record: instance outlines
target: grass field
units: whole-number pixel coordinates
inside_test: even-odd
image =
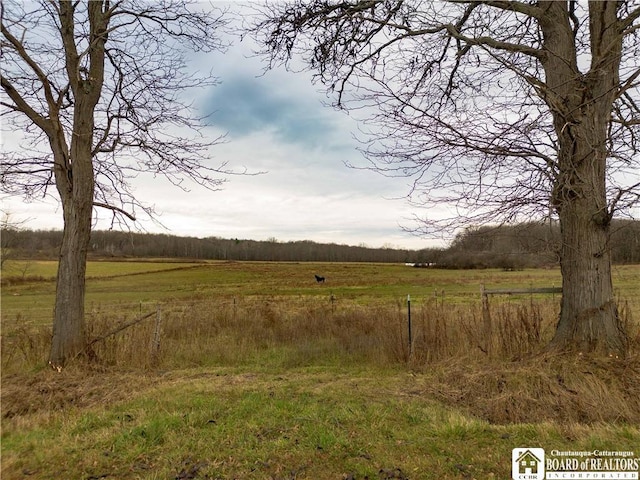
[[[628,359],[562,358],[540,354],[552,331],[558,308],[558,296],[527,295],[491,297],[492,335],[488,345],[481,328],[480,284],[490,288],[559,286],[559,270],[485,271],[447,271],[378,264],[249,263],[239,262],[178,263],[150,262],[90,262],[88,270],[87,320],[91,338],[98,338],[150,312],[149,318],[93,344],[93,362],[77,361],[58,374],[45,368],[55,285],[54,262],[8,263],[3,271],[2,306],[2,479],[367,479],[509,479],[513,447],[541,447],[548,450],[630,450],[640,457],[640,327],[640,266],[615,267],[614,282],[633,345]],[[407,330],[407,295],[411,295],[413,345],[410,353]],[[315,283],[314,273],[327,277],[324,284]],[[153,349],[157,329],[161,349]]]
[[[533,287],[559,286],[561,282],[559,269],[533,269],[511,272],[493,269],[465,271],[411,268],[403,265],[375,264],[233,262],[189,263],[154,262],[90,262],[88,266],[87,303],[107,305],[118,303],[163,302],[209,298],[243,298],[249,296],[326,297],[367,305],[374,303],[389,304],[403,299],[410,294],[415,304],[425,303],[436,298],[455,304],[478,301],[482,284],[488,288]],[[30,316],[31,321],[42,324],[49,324],[54,300],[56,263],[51,261],[28,262],[7,262],[3,275],[3,321],[19,313]],[[640,307],[640,268],[636,266],[619,266],[614,269],[615,288],[620,298]],[[317,273],[327,278],[326,284],[316,284],[313,276]]]

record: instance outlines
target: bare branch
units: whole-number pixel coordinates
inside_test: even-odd
[[[40,82],[44,91],[46,99],[50,109],[54,107],[56,103],[54,100],[49,81],[47,77],[35,60],[30,56],[24,47],[23,43],[10,33],[5,27],[3,22],[0,22],[0,30],[3,36],[8,40],[10,45],[15,51],[24,61],[27,66],[33,71]],[[20,101],[26,103],[25,101],[21,96]],[[16,89],[12,88],[12,94]],[[2,86],[6,89],[4,82]],[[32,111],[29,107],[28,112]],[[7,91],[10,96],[11,94]]]
[[[5,76],[0,75],[0,84],[6,93],[14,103],[13,105],[2,102],[3,105],[17,112],[22,112],[34,123],[45,132],[51,133],[52,131],[51,121],[46,119],[32,108],[12,84]]]
[[[628,35],[633,33],[640,28],[640,24],[634,26],[633,23],[640,18],[640,7],[637,7],[629,13],[626,18],[622,18],[620,21],[620,25],[624,35]]]
[[[454,25],[450,24],[446,26],[448,33],[454,38],[464,42],[470,46],[481,45],[494,49],[510,52],[514,52],[521,53],[540,59],[544,56],[544,52],[539,49],[533,48],[529,46],[504,41],[500,41],[488,36],[473,37],[469,37],[461,34],[457,28]]]
[[[99,207],[114,211],[123,215],[130,219],[132,221],[136,221],[136,216],[118,207],[104,203],[95,201],[94,200],[93,205]]]
[[[533,5],[513,0],[506,1],[500,0],[485,0],[477,2],[506,11],[511,11],[521,13],[527,16],[535,18],[540,18],[542,15],[542,11],[540,8]],[[467,0],[447,0],[453,3],[471,3]]]

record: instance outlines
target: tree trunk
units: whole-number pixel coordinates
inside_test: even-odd
[[[545,15],[540,24],[543,32],[546,57],[543,61],[546,79],[542,94],[552,113],[559,146],[556,178],[551,200],[559,216],[562,243],[560,259],[563,284],[563,294],[559,321],[550,348],[556,350],[624,356],[627,346],[627,338],[621,325],[613,293],[611,272],[610,225],[612,214],[609,210],[606,193],[607,145],[609,123],[619,81],[619,66],[622,48],[622,37],[616,15],[616,2],[589,2],[589,24],[591,40],[591,66],[585,74],[579,69],[575,50],[574,33],[570,25],[567,2],[545,2]]]
[[[64,222],[63,237],[60,249],[53,328],[53,335],[49,363],[55,369],[61,369],[66,361],[82,353],[86,346],[86,331],[84,317],[85,284],[87,252],[90,240],[94,190],[94,175],[91,150],[93,134],[93,110],[85,108],[81,97],[77,103],[74,114],[74,132],[79,132],[72,140],[69,154],[65,154],[63,149],[58,150],[56,165],[56,184],[62,200]]]
[[[61,1],[59,10],[62,40],[65,50],[65,63],[74,100],[73,125],[70,146],[68,150],[63,129],[56,114],[49,137],[50,144],[54,155],[54,170],[56,185],[63,205],[64,228],[59,260],[52,340],[49,363],[54,368],[60,370],[66,362],[82,353],[86,347],[86,331],[84,318],[85,282],[87,253],[90,240],[95,181],[94,177],[93,158],[94,110],[100,98],[104,76],[104,46],[107,39],[108,7],[99,1],[88,2],[87,7],[90,28],[88,56],[88,68],[81,63],[85,53],[79,54],[75,42],[74,25],[74,10],[77,5],[67,1]]]
[[[56,158],[56,184],[62,200],[64,221],[63,238],[60,251],[53,328],[53,335],[49,363],[55,369],[61,369],[66,361],[82,353],[86,346],[84,315],[86,264],[88,248],[90,240],[94,190],[94,173],[91,153],[93,133],[93,109],[86,109],[83,101],[79,100],[76,105],[74,115],[74,131],[79,133],[73,137],[69,154],[65,154],[63,149],[59,149]]]
[[[619,318],[614,296],[611,271],[610,227],[611,216],[606,199],[606,150],[607,107],[593,99],[588,101],[588,107],[583,105],[583,115],[570,125],[565,122],[564,131],[560,137],[559,173],[553,195],[553,200],[560,219],[561,241],[560,261],[563,285],[563,292],[560,317],[550,348],[563,351],[572,350],[587,353],[624,356],[627,346],[627,339]]]
[[[619,356],[624,356],[627,346],[627,339],[619,318],[612,287],[610,250],[609,245],[609,227],[594,221],[594,210],[592,198],[575,205],[565,205],[560,214],[560,221],[562,242],[561,251],[561,268],[563,284],[563,291],[560,316],[555,335],[550,345],[551,349],[563,351],[574,351]]]
[[[92,206],[90,201],[88,206],[69,201],[64,207],[64,227],[62,244],[60,250],[53,327],[53,334],[49,360],[49,364],[56,369],[61,369],[67,361],[82,353],[86,346],[86,331],[84,317],[85,280],[87,251],[90,238],[90,231]]]

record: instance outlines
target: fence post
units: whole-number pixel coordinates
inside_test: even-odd
[[[489,355],[491,354],[492,333],[492,323],[491,319],[487,291],[486,293],[484,283],[481,286],[482,305],[483,331],[485,342],[486,354]]]
[[[160,339],[160,332],[161,328],[162,314],[160,306],[157,306],[156,318],[152,348],[152,365],[157,365],[159,361]]]
[[[413,351],[412,334],[411,313],[411,301],[409,293],[407,296],[407,301],[408,323],[408,331],[409,353],[409,358],[413,357],[412,356]]]

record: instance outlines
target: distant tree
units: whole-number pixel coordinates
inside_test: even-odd
[[[624,220],[614,220],[612,223],[612,246],[613,260],[617,263],[636,264],[640,263],[640,221]]]
[[[363,128],[371,134],[364,150],[374,169],[389,175],[414,177],[412,196],[422,206],[437,207],[443,204],[455,208],[454,225],[528,219],[555,213],[561,226],[562,307],[551,349],[623,355],[628,347],[613,295],[609,239],[611,218],[617,211],[629,211],[640,199],[638,140],[640,136],[640,99],[638,94],[640,42],[640,6],[637,1],[514,1],[502,0],[437,2],[429,0],[300,0],[268,3],[251,29],[273,66],[299,57],[335,95],[336,105],[367,117]],[[425,229],[444,224],[425,219]]]
[[[2,217],[0,221],[0,268],[4,267],[6,261],[12,258],[17,247],[19,246],[17,240],[18,232],[23,229],[24,221],[14,220],[10,212],[0,210]]]
[[[223,47],[217,34],[223,23],[221,12],[209,7],[203,10],[197,2],[170,0],[159,2],[138,0],[116,1],[108,0],[78,1],[62,0],[8,1],[0,3],[2,61],[0,102],[5,120],[15,132],[22,132],[25,138],[20,148],[2,155],[1,184],[3,191],[31,198],[48,193],[54,184],[62,207],[64,230],[59,259],[50,364],[57,369],[85,349],[84,302],[86,261],[94,206],[109,209],[115,221],[133,220],[137,210],[153,213],[137,200],[131,188],[130,181],[144,171],[165,177],[178,186],[189,180],[213,189],[219,186],[224,166],[215,167],[208,164],[210,147],[218,141],[206,139],[197,129],[199,122],[180,98],[181,90],[216,83],[210,74],[195,74],[186,70],[186,50],[209,51]]]

